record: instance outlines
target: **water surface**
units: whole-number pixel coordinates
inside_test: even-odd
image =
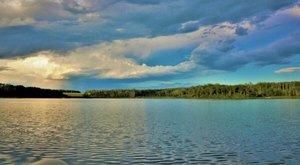
[[[56,158],[64,161],[71,165],[98,164],[105,163],[109,164],[156,163],[166,164],[170,163],[175,164],[269,164],[300,164],[300,100],[295,99],[273,100],[207,100],[173,99],[0,99],[0,164],[14,164],[19,165],[28,164],[46,158]]]

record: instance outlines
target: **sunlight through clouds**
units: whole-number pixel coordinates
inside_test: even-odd
[[[0,0],[0,68],[1,78],[7,82],[13,82],[17,79],[14,75],[22,77],[28,84],[33,83],[43,85],[44,81],[66,83],[71,84],[83,79],[91,79],[97,82],[107,81],[125,83],[128,87],[138,83],[157,82],[175,82],[172,85],[195,78],[200,83],[201,79],[212,75],[217,79],[218,75],[227,74],[237,75],[239,70],[249,65],[254,66],[253,74],[266,66],[273,66],[291,69],[275,71],[277,73],[294,71],[297,66],[297,58],[300,54],[300,44],[299,40],[300,30],[300,9],[299,2],[289,1],[275,1],[269,2],[264,0],[253,3],[245,1],[235,1],[234,7],[231,0],[225,0],[221,2],[210,1],[206,3],[196,0],[185,1],[181,0],[151,1],[117,0],[108,1],[102,0],[92,0],[88,1],[76,0]],[[267,70],[275,75],[273,70]],[[227,8],[231,9],[224,12]],[[292,57],[296,62],[292,61]]]

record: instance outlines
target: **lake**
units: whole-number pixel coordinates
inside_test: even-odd
[[[208,100],[186,99],[0,99],[0,165],[13,164],[19,165],[28,164],[46,158],[56,158],[64,161],[71,165],[100,164],[104,163],[109,164],[157,163],[168,164],[267,164],[300,164],[300,100],[295,99],[235,100]]]

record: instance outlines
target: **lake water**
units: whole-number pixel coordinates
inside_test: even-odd
[[[0,99],[0,165],[13,164],[19,165],[28,164],[46,158],[56,158],[64,161],[71,165],[98,164],[106,163],[115,164],[149,163],[198,164],[300,164],[300,100],[295,99],[273,100],[204,100],[182,99]]]

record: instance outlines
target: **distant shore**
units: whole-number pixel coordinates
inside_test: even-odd
[[[207,97],[198,98],[188,97],[132,97],[134,98],[126,97],[108,97],[104,98],[98,97],[86,97],[82,96],[82,97],[77,96],[75,97],[70,96],[65,98],[66,99],[193,99],[206,100],[204,99],[211,100],[243,100],[260,99],[280,99],[300,99],[300,96],[282,96],[264,97],[256,97],[238,98],[225,98]],[[81,94],[83,95],[82,92]]]
[[[177,88],[155,89],[109,89],[111,90],[104,89],[92,90],[88,90],[83,93],[79,91],[73,90],[66,90],[62,89],[58,90],[37,88],[38,87],[26,87],[19,85],[16,86],[8,84],[0,84],[0,98],[139,98],[172,99],[180,98],[193,99],[300,99],[300,81],[293,81],[291,82],[268,82],[253,84],[251,83],[235,85],[209,84],[189,87]]]
[[[208,99],[225,100],[233,100],[231,99],[237,100],[254,99],[300,99],[300,96],[277,96],[259,97],[253,97],[235,98],[226,98],[208,97],[195,98],[191,97],[158,97],[152,96],[154,97],[102,97],[102,99]],[[101,97],[86,97],[85,98],[84,93],[75,93],[77,94],[69,93],[63,93],[69,97],[65,97],[67,98],[76,98],[93,99],[101,99]]]

